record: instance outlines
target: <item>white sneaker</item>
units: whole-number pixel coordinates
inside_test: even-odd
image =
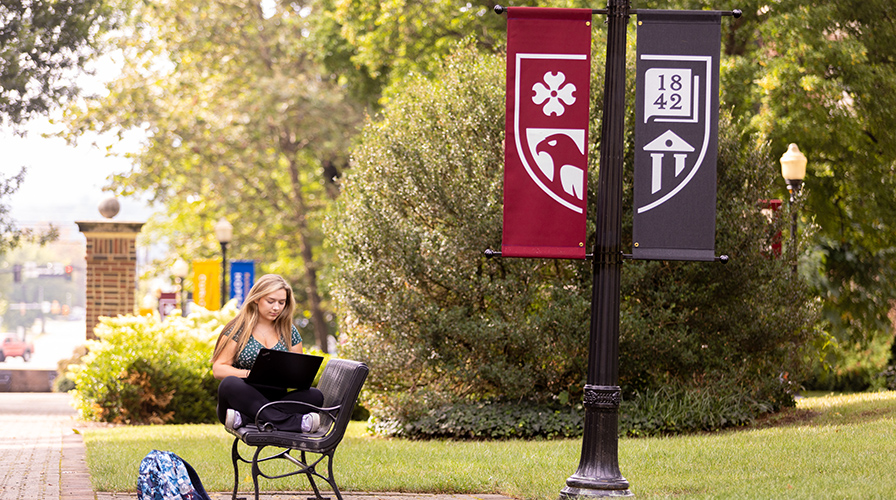
[[[242,426],[242,419],[240,413],[234,409],[227,409],[226,413],[225,422],[225,428],[231,431],[235,431],[237,429]]]
[[[301,427],[302,432],[307,433],[311,433],[315,432],[319,429],[320,425],[320,415],[317,413],[310,413],[303,415]]]

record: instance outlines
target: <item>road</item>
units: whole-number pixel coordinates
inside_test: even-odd
[[[86,324],[84,320],[67,321],[53,320],[47,320],[44,329],[45,333],[40,334],[40,322],[36,323],[34,329],[35,333],[29,332],[27,337],[34,343],[34,353],[31,360],[26,363],[20,358],[7,358],[4,362],[0,362],[0,369],[8,368],[49,369],[56,370],[58,361],[72,357],[75,347],[85,344],[86,334]]]

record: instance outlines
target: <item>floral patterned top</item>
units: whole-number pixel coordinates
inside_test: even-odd
[[[254,337],[250,337],[247,344],[234,361],[233,366],[237,368],[251,370],[260,351],[265,346],[258,341]],[[295,345],[302,342],[302,337],[297,329],[293,324],[292,329],[292,344]],[[276,345],[270,348],[274,350],[286,351],[288,349],[281,338]],[[242,331],[238,331],[234,336],[234,340],[238,342]]]

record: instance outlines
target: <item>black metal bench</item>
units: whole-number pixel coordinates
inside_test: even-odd
[[[323,407],[318,408],[306,403],[287,401],[276,401],[264,406],[258,413],[256,422],[263,422],[264,408],[283,405],[302,405],[304,410],[319,412],[321,426],[315,433],[296,433],[265,429],[264,425],[249,425],[236,429],[232,450],[232,459],[234,470],[234,489],[232,498],[236,500],[239,481],[239,462],[251,464],[255,495],[255,500],[259,499],[259,476],[269,479],[278,479],[303,473],[308,479],[317,499],[323,499],[314,478],[320,478],[329,484],[338,499],[343,500],[333,474],[333,455],[345,432],[355,405],[368,373],[368,367],[361,362],[331,358],[325,367],[317,386],[324,396]],[[262,471],[260,464],[271,460],[282,460],[292,463],[295,469],[286,473],[271,475]],[[242,456],[238,449],[240,441],[256,450],[251,460]],[[276,453],[262,457],[262,450],[267,447],[278,448]],[[326,459],[326,477],[316,469]],[[306,453],[320,455],[312,461],[307,460]],[[299,456],[294,456],[293,451],[299,452]]]

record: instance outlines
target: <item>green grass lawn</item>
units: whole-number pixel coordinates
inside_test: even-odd
[[[747,429],[700,435],[663,438],[619,439],[619,466],[637,498],[816,499],[896,499],[896,392],[808,397],[790,410]],[[352,423],[347,436],[336,452],[335,467],[337,482],[342,490],[480,493],[500,493],[522,499],[555,499],[578,464],[581,440],[457,442],[453,441],[415,441],[376,438],[366,435],[363,423]],[[88,464],[97,491],[134,491],[139,461],[152,449],[173,451],[194,465],[209,491],[228,491],[232,488],[231,438],[220,425],[84,428]],[[293,478],[261,484],[262,491],[308,489],[304,479]],[[240,489],[251,489],[248,467],[244,466]]]

